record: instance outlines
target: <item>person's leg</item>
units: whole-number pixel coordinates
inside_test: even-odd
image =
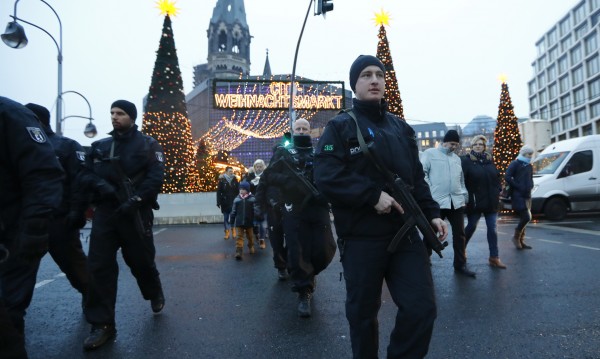
[[[282,219],[281,206],[277,206],[269,209],[267,214],[269,235],[268,236],[273,252],[274,267],[280,270],[285,270],[287,265],[287,250],[285,247]]]
[[[465,228],[465,247],[467,247],[470,240],[476,229],[478,225],[479,220],[481,216],[481,212],[473,212],[467,214],[467,225]]]
[[[487,230],[487,238],[489,249],[490,257],[499,257],[498,245],[497,228],[497,212],[484,213]]]
[[[452,242],[454,254],[454,260],[453,262],[454,268],[461,268],[465,267],[466,263],[465,243],[464,218],[464,211],[462,207],[457,209],[447,210],[446,215],[450,224],[452,233]]]
[[[53,259],[75,289],[77,290],[85,297],[89,280],[87,269],[87,258],[82,248],[79,229],[66,229],[63,216],[52,222],[49,229],[49,252]]]
[[[231,225],[229,221],[229,219],[231,211],[225,211],[221,213],[223,213],[224,223],[224,238],[225,240],[229,239],[231,231]],[[235,239],[235,234],[231,237]]]

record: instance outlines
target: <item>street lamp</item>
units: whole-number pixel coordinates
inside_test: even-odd
[[[65,117],[60,121],[61,123],[68,118],[74,117],[79,118],[88,119],[89,121],[84,130],[84,135],[89,138],[92,138],[96,136],[97,132],[96,126],[92,123],[93,119],[91,106],[87,98],[80,93],[76,91],[66,91],[61,94],[62,95],[66,94],[71,93],[78,95],[85,100],[88,106],[89,111],[89,115],[88,117],[76,115],[70,115]]]
[[[58,51],[57,61],[58,63],[58,87],[56,103],[56,122],[55,131],[58,135],[62,135],[62,129],[61,125],[62,121],[62,59],[62,22],[53,7],[43,0],[39,0],[50,8],[58,20],[59,24],[59,43],[48,31],[37,25],[17,17],[17,5],[20,0],[16,0],[14,4],[14,15],[9,16],[14,20],[8,23],[4,34],[0,35],[4,43],[11,48],[19,49],[24,47],[27,45],[28,41],[23,28],[17,21],[18,20],[35,27],[47,34],[52,39],[56,46]]]

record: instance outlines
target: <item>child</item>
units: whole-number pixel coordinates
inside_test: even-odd
[[[255,198],[251,192],[250,194],[250,184],[244,180],[239,186],[239,195],[234,199],[230,219],[230,223],[235,227],[237,232],[236,245],[236,252],[235,257],[238,261],[242,259],[243,245],[243,238],[245,232],[248,242],[249,254],[255,254],[253,228],[254,217],[257,209]]]

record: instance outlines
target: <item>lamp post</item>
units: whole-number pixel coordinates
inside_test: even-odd
[[[56,122],[55,131],[58,135],[62,135],[62,129],[61,125],[63,120],[62,115],[62,67],[62,23],[59,16],[52,6],[43,0],[39,0],[50,8],[58,20],[59,24],[59,42],[47,31],[43,28],[37,25],[17,17],[17,5],[20,0],[16,0],[14,4],[14,15],[9,16],[14,20],[8,23],[4,34],[0,35],[4,43],[11,48],[19,49],[24,47],[27,45],[28,41],[23,28],[16,20],[20,21],[35,27],[47,34],[52,39],[56,46],[58,53],[57,57],[58,67],[58,85],[56,104]]]
[[[89,117],[82,116],[78,115],[72,115],[66,116],[60,121],[61,123],[68,118],[73,118],[71,117],[79,118],[88,119],[89,121],[84,130],[84,135],[89,138],[92,138],[96,136],[97,132],[96,126],[92,123],[93,119],[91,106],[87,98],[80,93],[79,92],[70,90],[71,91],[64,91],[61,95],[72,93],[78,95],[86,101],[89,111]]]

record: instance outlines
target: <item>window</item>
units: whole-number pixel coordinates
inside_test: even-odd
[[[543,56],[538,59],[538,68],[541,70],[546,67],[546,56]]]
[[[596,97],[600,96],[600,78],[598,79],[597,79],[588,83],[589,93],[589,98],[592,99],[596,98]]]
[[[590,106],[590,109],[591,117],[594,118],[600,117],[600,102],[596,102]],[[600,134],[600,131],[599,132]]]
[[[553,48],[549,50],[548,56],[548,60],[549,62],[553,62],[558,56],[558,46],[554,46]]]
[[[572,85],[575,86],[583,82],[583,67],[581,66],[572,71]]]
[[[530,107],[532,111],[536,109],[537,107],[537,97],[535,96],[530,98]]]
[[[590,11],[593,11],[599,8],[600,6],[600,0],[591,0],[589,1],[590,5]]]
[[[593,164],[593,154],[591,150],[585,150],[574,153],[565,166],[564,171],[568,171],[568,175],[573,175],[586,172],[591,171]]]
[[[570,111],[571,105],[571,100],[569,95],[568,95],[561,97],[561,108],[563,113],[569,111]]]
[[[582,136],[592,135],[592,124],[588,124],[590,125],[583,126],[582,129]]]
[[[556,133],[560,132],[560,124],[558,120],[556,120],[551,122],[552,132],[552,133]]]
[[[568,59],[566,55],[558,59],[558,69],[560,75],[568,70]]]
[[[546,90],[543,90],[539,92],[539,105],[542,106],[547,103],[547,94]]]
[[[587,121],[586,110],[585,108],[582,109],[575,112],[575,121],[577,125],[579,125],[584,123]]]
[[[538,53],[538,56],[543,54],[544,52],[545,54],[546,48],[545,43],[543,39],[536,44],[536,45]]]
[[[553,28],[548,34],[548,42],[549,46],[550,46],[554,45],[557,41],[557,33],[556,28]]]
[[[567,35],[561,42],[561,51],[565,52],[566,51],[571,47],[572,42],[571,35]]]
[[[569,138],[575,138],[579,137],[579,131],[580,130],[576,129],[569,132]]]
[[[591,16],[591,18],[592,26],[595,27],[600,21],[600,11],[595,13]],[[596,1],[598,0],[594,0]]]
[[[540,116],[538,116],[542,119],[548,120],[549,116],[549,111],[547,107],[541,107],[540,110]]]
[[[548,81],[550,82],[556,79],[557,74],[556,71],[556,65],[552,64],[553,65],[549,66],[547,71],[548,77]]]
[[[599,57],[596,55],[587,61],[587,77],[590,77],[594,75],[600,71],[600,64]]]
[[[546,84],[546,75],[543,73],[541,73],[538,77],[538,86],[539,88],[543,88]]]
[[[584,18],[585,16],[585,10],[584,3],[581,4],[581,5],[574,9],[573,13],[574,21],[574,25],[576,25],[580,23]]]
[[[581,61],[582,57],[581,51],[581,47],[579,44],[572,49],[570,53],[571,55],[571,63],[574,65],[578,64]]]
[[[575,40],[577,40],[581,38],[588,32],[588,28],[587,23],[584,23],[575,30]]]
[[[443,130],[438,131],[440,132],[439,136],[442,137],[445,135],[445,131]]]
[[[597,43],[597,37],[595,32],[590,35],[591,36],[586,37],[584,41],[585,45],[585,54],[588,55],[594,53],[597,49],[598,48]]]
[[[573,119],[571,115],[565,115],[567,116],[563,116],[562,120],[563,124],[563,130],[568,130],[574,127]]]
[[[417,138],[420,138],[418,139],[422,138],[422,132],[418,132],[417,134]]]
[[[567,75],[559,79],[559,87],[560,93],[563,93],[569,90],[570,87],[569,82],[569,76]]]
[[[533,80],[529,82],[529,91],[530,95],[535,93],[537,89],[536,85],[536,81],[534,80]]]
[[[438,131],[434,130],[432,132],[432,137],[435,137],[433,138],[437,137],[437,132]]]
[[[570,30],[570,26],[569,22],[570,18],[568,16],[559,22],[559,28],[560,36],[563,36],[567,34]]]
[[[562,141],[566,139],[566,134],[562,134],[558,136],[558,141]]]
[[[424,136],[425,138],[429,138],[429,131],[425,131]]]
[[[574,91],[574,100],[573,105],[576,107],[583,104],[585,100],[585,97],[584,88],[582,87]]]
[[[559,112],[559,102],[557,101],[555,101],[550,104],[550,118],[554,118],[558,116]]]
[[[549,101],[557,97],[558,93],[557,83],[552,83],[548,88]]]

